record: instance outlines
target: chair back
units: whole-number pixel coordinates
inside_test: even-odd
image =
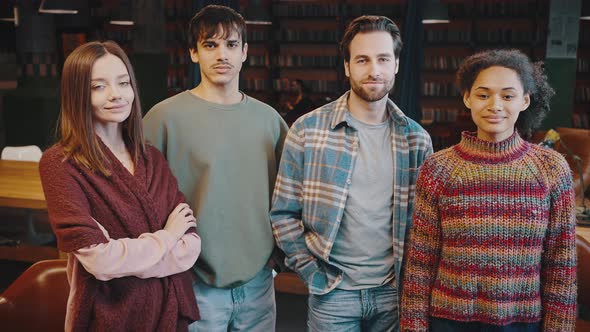
[[[66,309],[69,292],[69,285],[66,272],[67,261],[65,259],[40,261],[34,264],[19,276],[0,296],[0,321],[2,330],[7,331],[64,331]]]
[[[41,149],[35,145],[29,145],[27,146],[8,146],[3,149],[1,155],[1,160],[9,160],[32,161],[37,161],[37,162],[41,159],[42,153]]]
[[[570,128],[563,128],[559,127],[557,130],[561,138],[559,143],[564,142],[571,151],[581,159],[582,168],[582,172],[584,180],[584,188],[587,192],[590,182],[590,129]],[[574,176],[574,185],[576,189],[576,194],[578,197],[582,185],[580,181],[580,176],[577,163],[569,155],[565,155],[566,159],[570,165]]]

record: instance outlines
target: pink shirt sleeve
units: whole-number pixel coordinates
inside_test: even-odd
[[[99,280],[106,281],[111,279],[129,276],[133,276],[144,279],[155,277],[163,277],[186,271],[194,265],[200,253],[201,247],[200,237],[195,233],[187,233],[179,239],[166,230],[160,230],[156,232],[142,234],[136,239],[125,238],[121,239],[111,239],[105,228],[97,222],[98,226],[108,240],[108,243],[93,245],[74,251],[73,254],[89,273]]]

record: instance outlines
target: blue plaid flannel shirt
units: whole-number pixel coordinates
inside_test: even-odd
[[[346,202],[353,169],[358,149],[357,131],[346,122],[348,92],[338,99],[299,118],[290,129],[285,142],[274,191],[270,215],[274,238],[286,256],[285,265],[299,274],[312,294],[326,294],[336,287],[342,278],[342,272],[329,263],[329,255],[338,231]],[[394,158],[393,209],[393,250],[397,288],[401,292],[401,271],[403,263],[404,240],[410,229],[417,173],[425,158],[432,153],[432,142],[427,132],[414,121],[406,117],[392,101],[387,100],[387,109],[392,126],[391,143]]]

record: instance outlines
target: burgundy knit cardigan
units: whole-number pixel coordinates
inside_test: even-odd
[[[101,143],[109,161],[111,176],[106,177],[64,157],[63,147],[57,145],[46,151],[40,162],[40,173],[47,202],[50,222],[57,239],[58,249],[68,253],[95,244],[108,242],[92,218],[98,221],[107,231],[112,239],[137,238],[143,233],[162,230],[169,214],[184,198],[162,154],[152,146],[146,144],[146,150],[136,165],[134,175],[128,172],[105,145]],[[81,267],[76,278],[73,321],[73,330],[122,331],[167,331],[186,330],[191,322],[199,319],[199,314],[192,288],[192,279],[189,271],[166,277],[142,279],[130,276],[104,281],[98,280]]]

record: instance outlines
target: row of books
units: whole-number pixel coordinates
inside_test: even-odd
[[[524,30],[514,30],[508,27],[501,30],[480,30],[476,32],[475,37],[478,42],[489,43],[529,43],[539,41],[543,38],[544,34],[540,31]],[[295,30],[289,29],[275,32],[276,38],[281,41],[310,42],[324,42],[333,43],[338,41],[339,35],[338,31],[331,31],[329,30],[323,31]],[[442,30],[424,30],[424,41],[432,43],[470,43],[472,36],[471,30],[457,30],[446,29]],[[268,41],[270,34],[266,31],[255,30],[248,33],[248,41],[253,42],[261,42]],[[185,41],[185,34],[178,37],[173,37],[173,39]]]
[[[547,4],[539,4],[538,1],[530,0],[520,0],[516,1],[512,0],[477,0],[473,6],[473,2],[451,2],[445,3],[448,9],[449,17],[454,18],[486,17],[493,18],[498,18],[535,17],[536,13],[535,10],[538,10],[539,5],[547,7]],[[548,12],[547,9],[540,9],[539,12]]]
[[[349,5],[348,10],[349,16],[353,17],[370,14],[373,15],[386,15],[391,18],[401,17],[405,16],[406,9],[403,4],[392,4],[353,4]]]
[[[443,97],[460,96],[458,91],[452,82],[434,81],[424,81],[422,85],[423,85],[422,90],[422,96]]]
[[[246,34],[247,36],[247,42],[264,42],[268,41],[270,36],[269,31],[265,30],[260,30],[248,29]]]
[[[581,85],[575,87],[574,96],[575,103],[576,102],[581,102],[583,103],[590,102],[590,85]]]
[[[34,64],[28,63],[17,67],[17,77],[51,77],[55,78],[58,76],[57,71],[57,64]]]
[[[574,128],[590,128],[590,109],[589,109],[584,112],[576,112],[572,114],[572,124]]]
[[[337,56],[312,56],[290,55],[279,55],[271,59],[267,54],[263,55],[248,55],[247,62],[249,66],[260,66],[269,67],[271,64],[280,67],[305,67],[328,68],[335,68],[341,64],[341,59]]]
[[[309,30],[300,30],[286,29],[275,32],[275,36],[277,40],[289,42],[289,41],[300,42],[321,42],[334,43],[339,41],[339,32],[334,30],[317,31]]]
[[[424,58],[424,65],[425,69],[430,70],[454,70],[458,69],[459,65],[461,64],[465,57],[452,56],[444,55],[426,55]]]
[[[380,3],[376,4],[356,3],[348,4],[342,7],[335,3],[315,4],[311,4],[307,2],[304,5],[300,4],[294,3],[281,3],[273,5],[272,10],[274,15],[279,16],[308,17],[338,16],[346,13],[351,17],[367,14],[379,14],[386,13],[390,17],[404,17],[407,5],[400,3],[392,3],[394,4]],[[548,1],[520,0],[522,1],[496,0],[483,0],[474,2],[473,6],[471,2],[465,3],[454,2],[446,3],[450,17],[467,17],[474,14],[479,16],[505,18],[508,17],[535,17],[537,11],[542,12],[547,12],[537,7],[541,6],[548,7]]]
[[[530,43],[540,41],[545,34],[542,34],[540,30],[535,31],[531,30],[515,30],[508,26],[502,29],[478,30],[476,33],[476,38],[478,42],[491,43]]]
[[[467,30],[451,29],[442,29],[438,30],[424,30],[424,41],[428,42],[437,43],[443,43],[447,42],[454,43],[466,43],[470,42],[471,38],[471,31]]]
[[[18,56],[18,59],[21,64],[29,64],[27,63],[36,64],[57,64],[57,56],[55,52],[33,53],[28,52]]]
[[[459,114],[460,110],[456,108],[431,108],[427,107],[422,109],[422,118],[421,123],[425,125],[430,124],[434,122],[446,122],[444,123],[452,122],[456,122]]]
[[[291,81],[286,78],[282,78],[271,80],[259,78],[243,79],[243,89],[247,91],[274,92],[291,92]],[[333,93],[338,91],[338,81],[316,80],[313,81],[308,81],[312,92],[319,93]]]
[[[318,93],[334,93],[339,90],[339,82],[331,80],[311,80],[307,82],[310,87],[311,92]],[[273,88],[277,91],[291,91],[290,80],[286,79],[279,79],[273,80]]]
[[[16,57],[16,77],[27,77],[31,78],[38,77],[58,77],[57,55],[53,52],[49,52],[45,53],[26,53]]]
[[[290,55],[280,55],[274,59],[274,64],[283,67],[318,67],[333,68],[339,65],[342,62],[338,56],[312,56]]]
[[[539,8],[539,6],[548,7],[548,1],[521,0],[517,1],[509,0],[480,0],[478,1],[474,1],[475,14],[479,16],[504,18],[509,17],[535,17],[537,12],[548,12],[548,8]]]
[[[186,65],[190,63],[191,63],[190,57],[186,49],[187,48],[175,47],[167,47],[167,52],[169,60],[169,64],[172,65]]]
[[[584,58],[578,57],[577,60],[577,72],[583,72],[587,73],[590,72],[590,58]]]
[[[268,56],[266,55],[248,55],[247,60],[247,64],[250,66],[262,66],[269,67],[270,65],[270,61]]]
[[[254,78],[250,79],[247,79],[243,80],[243,85],[241,88],[246,91],[270,91],[270,84],[269,80],[265,79]]]
[[[273,89],[276,91],[283,91],[281,92],[291,91],[291,80],[288,78],[282,77],[284,78],[281,78],[273,80]]]
[[[276,16],[283,16],[306,17],[338,16],[340,13],[339,6],[333,3],[329,4],[313,4],[307,3],[303,4],[289,3],[283,3],[279,4],[275,4],[273,7],[273,14]]]
[[[171,45],[183,47],[186,47],[188,35],[187,26],[184,22],[174,21],[176,22],[167,22],[165,28],[165,37],[166,45],[170,46]]]
[[[345,13],[346,13],[351,17],[370,14],[378,14],[382,15],[386,12],[389,17],[399,17],[405,15],[405,5],[399,3],[389,4],[384,3],[376,4],[358,4],[360,3],[350,4],[342,7],[335,3],[317,4],[311,4],[307,3],[303,4],[289,3],[283,3],[273,5],[273,13],[275,16],[288,17],[315,17],[340,16]]]
[[[187,48],[188,44],[188,22],[194,14],[194,1],[190,0],[164,0],[165,27],[165,43],[167,52],[169,59],[169,64],[167,74],[167,87],[170,95],[175,94],[189,88],[188,65],[192,63]]]
[[[291,85],[291,80],[287,78],[280,78],[271,80],[258,78],[244,80],[244,87],[248,90],[252,91],[265,92],[290,92],[292,88]]]
[[[475,37],[477,42],[488,43],[532,43],[541,41],[544,35],[541,31],[525,30],[515,30],[507,27],[503,29],[499,29],[479,30],[475,32]],[[458,30],[445,29],[441,30],[424,30],[424,42],[441,43],[468,43],[471,41],[472,33],[468,30]]]

